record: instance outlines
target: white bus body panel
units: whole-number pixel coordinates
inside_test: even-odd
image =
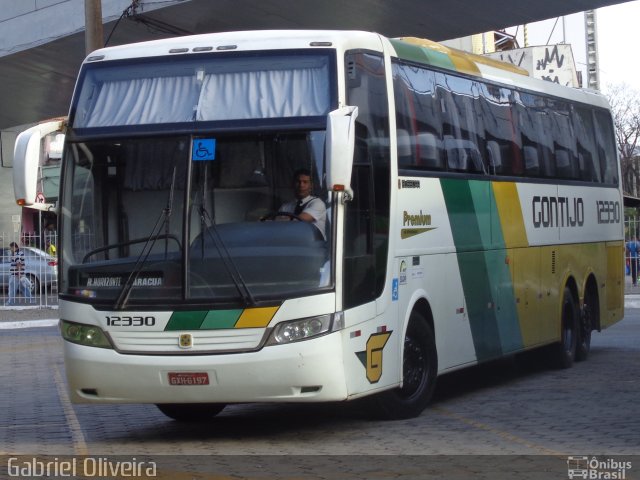
[[[340,331],[313,340],[285,345],[265,347],[258,352],[216,355],[131,355],[118,353],[114,350],[89,347],[64,342],[65,364],[71,399],[73,403],[227,403],[255,401],[276,402],[309,402],[344,400],[348,396],[342,363],[342,343]],[[168,372],[207,372],[210,385],[184,386],[169,385]]]

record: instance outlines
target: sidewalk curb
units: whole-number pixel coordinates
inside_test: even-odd
[[[40,327],[48,327],[55,326],[59,323],[59,319],[41,319],[39,320],[33,320],[11,321],[6,321],[0,322],[0,330],[17,329],[31,328]]]
[[[640,308],[640,294],[627,294],[629,295],[625,295],[625,305],[624,303],[625,308]]]

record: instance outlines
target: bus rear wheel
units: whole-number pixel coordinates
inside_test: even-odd
[[[585,360],[589,357],[591,341],[592,330],[599,325],[599,302],[597,293],[594,288],[588,288],[586,293],[583,307],[580,313],[578,336],[576,352],[576,360],[581,361]]]
[[[156,404],[157,408],[168,417],[181,422],[188,422],[205,421],[215,416],[225,408],[226,404],[217,404],[213,403],[211,404]]]
[[[390,420],[412,418],[418,416],[425,409],[433,394],[435,388],[437,372],[437,354],[434,334],[432,328],[421,313],[414,311],[411,315],[404,342],[403,367],[403,383],[402,387],[377,394],[373,399],[376,417]]]
[[[561,322],[561,339],[554,347],[554,363],[556,367],[564,369],[572,366],[576,356],[579,319],[579,311],[573,293],[569,287],[565,287],[563,296]]]

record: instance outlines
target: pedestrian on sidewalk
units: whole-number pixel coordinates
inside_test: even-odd
[[[640,243],[635,235],[634,235],[633,239],[627,242],[626,248],[627,256],[630,262],[630,268],[632,280],[632,284],[635,288],[637,285],[638,263],[638,256],[640,252]]]
[[[10,247],[12,253],[10,259],[11,264],[10,269],[10,275],[8,289],[8,298],[7,305],[14,305],[16,301],[16,294],[20,291],[26,300],[31,300],[31,282],[24,273],[25,267],[24,251],[20,248],[16,242],[11,242]]]

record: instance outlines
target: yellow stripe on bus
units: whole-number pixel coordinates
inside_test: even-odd
[[[244,311],[236,323],[235,328],[255,328],[266,327],[269,323],[279,308],[279,306],[274,307],[262,307],[245,309]]]
[[[506,248],[523,247],[528,246],[526,231],[516,184],[512,182],[492,182],[496,205],[499,215],[504,240]]]

